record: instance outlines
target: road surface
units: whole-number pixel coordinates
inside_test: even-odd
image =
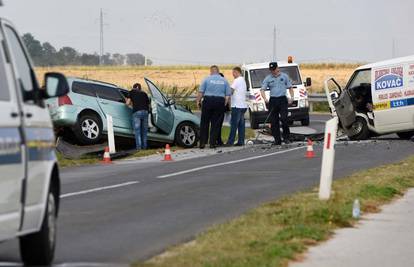
[[[294,145],[280,149],[265,145],[252,147],[227,153],[218,153],[209,156],[167,163],[162,162],[158,159],[117,164],[109,166],[92,166],[62,169],[62,201],[59,222],[56,264],[97,263],[126,264],[134,261],[147,259],[165,250],[169,246],[190,240],[196,235],[210,226],[231,219],[264,202],[270,201],[299,190],[307,189],[318,184],[321,158],[321,144],[315,146],[317,157],[313,159],[305,159],[305,146]],[[413,154],[414,142],[389,139],[381,139],[376,141],[356,143],[340,143],[337,147],[335,177],[340,178],[359,170],[397,161]],[[17,240],[6,242],[0,245],[0,262],[19,262]]]

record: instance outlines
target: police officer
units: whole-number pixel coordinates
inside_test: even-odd
[[[289,137],[290,133],[288,122],[288,104],[291,104],[293,100],[293,91],[291,81],[288,75],[281,73],[279,68],[277,62],[273,62],[269,64],[269,69],[271,73],[264,79],[261,90],[261,94],[267,105],[270,112],[271,124],[271,128],[272,134],[274,138],[274,145],[281,145],[282,141],[280,131],[280,122],[281,120],[283,131],[283,140],[286,145],[290,143]],[[265,92],[268,88],[270,91],[270,100],[267,99]],[[287,90],[290,90],[290,95],[287,95]]]
[[[224,107],[228,104],[231,94],[231,89],[229,84],[226,79],[220,76],[219,68],[215,65],[210,67],[210,75],[204,80],[200,86],[197,98],[197,104],[202,110],[201,116],[200,135],[200,148],[203,149],[210,138],[210,148],[216,148],[221,126],[220,121],[221,117],[225,111]]]

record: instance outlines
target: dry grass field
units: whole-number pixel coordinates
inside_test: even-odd
[[[144,76],[159,84],[166,88],[165,89],[174,87],[188,90],[196,87],[209,72],[208,67],[200,66],[157,66],[145,67],[117,66],[113,67],[107,66],[100,67],[100,66],[66,66],[62,67],[37,68],[36,72],[40,80],[45,72],[54,71],[62,72],[69,77],[78,77],[109,82],[124,88],[130,88],[135,81],[143,83]],[[351,74],[358,64],[302,64],[301,69],[303,78],[311,77],[314,82],[310,92],[320,92],[323,88],[323,81],[328,77],[334,76],[341,85],[345,85]],[[232,66],[222,66],[221,70],[229,81],[232,81],[231,70]]]

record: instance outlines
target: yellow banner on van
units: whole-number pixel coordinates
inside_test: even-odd
[[[374,104],[374,110],[383,110],[390,109],[390,103],[389,101],[387,102],[378,103]]]

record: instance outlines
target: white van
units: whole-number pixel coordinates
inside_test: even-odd
[[[68,85],[64,76],[57,73],[46,74],[44,91],[39,88],[29,56],[18,33],[10,22],[0,18],[0,164],[0,241],[19,237],[22,260],[27,265],[50,265],[54,255],[56,231],[56,219],[58,215],[60,187],[59,174],[55,152],[55,138],[49,113],[44,103],[44,98],[62,96],[68,91]]]
[[[251,128],[254,129],[258,129],[260,124],[264,123],[268,116],[268,111],[260,92],[263,80],[270,73],[269,68],[269,62],[264,63],[248,64],[242,65],[242,72],[247,84],[248,96],[247,96],[249,108],[249,113]],[[309,119],[309,107],[307,87],[311,86],[311,78],[307,78],[305,82],[303,82],[299,66],[298,64],[294,63],[292,57],[289,57],[287,62],[278,61],[278,65],[281,71],[289,76],[292,82],[294,94],[293,103],[289,107],[288,119],[291,124],[295,121],[300,121],[303,126],[308,126],[310,122]],[[267,98],[269,99],[269,91],[266,91]],[[287,91],[287,95],[289,95],[289,91]]]
[[[414,56],[410,56],[375,63],[362,66],[356,69],[345,88],[341,89],[337,82],[332,78],[325,81],[325,90],[328,97],[329,105],[333,115],[338,117],[340,122],[340,129],[349,137],[354,140],[368,139],[371,136],[375,136],[396,133],[401,139],[410,139],[414,134]]]

